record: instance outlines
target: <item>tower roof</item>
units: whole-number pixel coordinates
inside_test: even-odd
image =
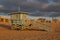
[[[10,15],[17,14],[28,14],[28,12],[14,12],[10,13]]]

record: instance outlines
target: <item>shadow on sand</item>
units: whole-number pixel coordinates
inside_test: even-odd
[[[3,24],[0,24],[0,27],[7,28],[5,29],[10,29],[11,26]]]
[[[43,31],[48,32],[46,30],[38,29],[25,29],[20,31],[28,31],[26,30],[31,31]],[[10,30],[11,30],[11,26],[3,24],[0,24],[0,27]]]

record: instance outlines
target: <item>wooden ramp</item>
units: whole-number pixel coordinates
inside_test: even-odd
[[[30,27],[32,29],[40,30],[39,29],[47,31],[53,31],[54,27],[54,25],[50,23],[41,23],[37,22],[33,22],[31,23],[35,25]]]

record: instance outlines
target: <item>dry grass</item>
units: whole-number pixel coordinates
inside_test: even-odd
[[[25,30],[27,31],[23,30],[25,31],[19,30],[9,30],[3,27],[0,27],[0,40],[60,40],[60,23],[54,24],[55,26],[55,31],[51,32],[41,31],[37,31],[31,30],[32,31]]]

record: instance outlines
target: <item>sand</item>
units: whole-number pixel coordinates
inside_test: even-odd
[[[60,40],[60,24],[55,24],[57,25],[54,24],[56,27],[54,31],[50,32],[42,31],[30,30],[31,31],[27,30],[10,30],[3,27],[0,27],[0,40]]]

